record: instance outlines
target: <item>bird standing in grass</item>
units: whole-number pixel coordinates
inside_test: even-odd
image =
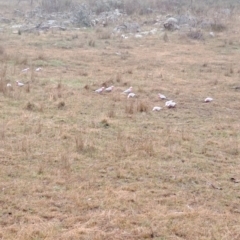
[[[127,98],[132,98],[136,96],[137,95],[133,93],[129,93]]]
[[[156,106],[154,107],[153,107],[152,111],[159,111],[163,108]]]
[[[130,87],[123,92],[123,94],[128,94],[132,92],[132,86]]]
[[[209,97],[208,97],[203,101],[207,103],[213,101],[213,98]]]
[[[166,102],[165,105],[166,107],[170,108],[174,108],[176,105],[176,103],[171,100],[170,100]]]
[[[24,86],[24,83],[18,82],[20,81],[16,81],[17,86],[22,87]]]
[[[40,66],[38,69],[37,67],[35,71],[38,72],[42,70],[42,68]]]
[[[27,71],[31,68],[27,68],[25,69],[24,69],[20,72],[24,73],[29,72]]]
[[[111,86],[105,89],[106,92],[111,92],[113,90],[114,86]]]
[[[96,90],[94,91],[97,93],[102,93],[105,87],[102,87]]]
[[[166,100],[166,96],[162,94],[159,93],[158,95],[160,99],[164,100],[165,98]]]

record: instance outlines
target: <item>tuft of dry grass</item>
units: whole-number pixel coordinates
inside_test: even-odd
[[[98,39],[107,40],[105,39],[110,39],[112,34],[112,33],[111,29],[105,28],[98,28],[96,31]]]
[[[143,101],[139,101],[137,105],[137,111],[140,112],[148,112],[149,110],[149,106],[148,102]]]
[[[95,41],[96,40],[92,40],[92,39],[88,41],[88,46],[93,47],[95,47],[96,46]]]
[[[131,101],[130,102],[126,104],[125,109],[125,113],[130,114],[134,114],[135,110],[134,107],[134,103],[135,102]]]
[[[63,109],[65,106],[65,102],[64,101],[60,101],[57,105],[58,110],[59,109]]]

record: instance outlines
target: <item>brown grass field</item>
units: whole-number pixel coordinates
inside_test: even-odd
[[[133,37],[125,40],[115,36],[104,39],[108,29],[89,29],[61,31],[50,31],[38,34],[31,33],[13,34],[11,30],[1,33],[0,38],[0,216],[0,239],[13,240],[66,239],[101,240],[131,240],[148,239],[161,240],[180,239],[193,240],[197,239],[236,240],[240,239],[240,91],[234,87],[240,86],[240,49],[239,14],[235,13],[227,23],[227,30],[217,33],[215,38],[209,37],[207,31],[205,40],[200,41],[192,40],[179,32],[168,32],[169,42],[164,41],[162,33],[137,39]],[[157,93],[162,93],[177,103],[176,109],[168,109],[164,106],[165,102],[158,99]],[[110,93],[98,94],[94,92],[98,87],[114,85],[114,91]],[[133,92],[137,94],[137,98],[129,99],[121,93],[129,86],[133,86]],[[152,112],[154,105],[164,108],[159,112]],[[209,96],[215,99],[210,103],[204,103],[204,99]],[[24,87],[16,86],[15,80],[25,83]],[[22,73],[21,69],[30,68],[27,73]],[[36,67],[42,67],[42,71],[35,72]],[[7,88],[6,83],[11,83],[13,88]]]

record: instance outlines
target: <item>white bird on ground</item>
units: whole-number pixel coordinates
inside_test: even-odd
[[[21,72],[25,73],[31,68],[25,68],[27,69],[23,69]]]
[[[7,86],[8,88],[12,87],[11,83],[7,83]]]
[[[111,86],[105,89],[106,92],[111,92],[113,90],[114,86]]]
[[[102,93],[105,87],[102,87],[96,90],[94,91],[97,93]]]
[[[123,94],[128,94],[132,92],[132,86],[130,87],[123,92]]]
[[[160,99],[164,100],[165,98],[166,100],[166,96],[162,94],[159,93],[158,95]]]
[[[153,107],[152,111],[159,111],[163,108],[156,106],[154,107]]]
[[[24,83],[22,83],[18,81],[16,81],[17,85],[17,86],[21,87],[24,86]]]
[[[132,98],[136,96],[137,95],[133,93],[129,93],[127,98]]]
[[[207,97],[204,101],[207,103],[213,101],[213,98],[209,97]]]
[[[42,70],[42,68],[40,66],[38,69],[37,67],[35,71],[38,72]]]
[[[166,107],[170,108],[174,108],[176,105],[176,103],[171,100],[170,100],[166,102],[165,105]]]

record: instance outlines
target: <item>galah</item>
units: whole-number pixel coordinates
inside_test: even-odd
[[[42,70],[42,68],[40,66],[38,69],[37,67],[35,71],[38,72]]]
[[[165,105],[166,107],[170,108],[174,108],[176,105],[176,103],[171,100],[170,100],[166,102]]]
[[[166,96],[162,94],[159,93],[158,95],[160,99],[164,100],[165,98],[166,100]]]
[[[136,94],[135,94],[131,92],[132,93],[129,93],[127,98],[132,98],[136,96]]]
[[[207,103],[213,101],[213,98],[209,97],[208,97],[203,101]]]
[[[130,87],[123,92],[124,94],[128,94],[132,92],[132,86]]]
[[[25,84],[18,81],[16,81],[17,85],[17,86],[21,87],[25,86],[23,85]]]
[[[102,87],[96,90],[94,91],[97,93],[102,93],[105,87]]]
[[[105,89],[106,92],[111,92],[113,90],[114,86],[111,86]]]
[[[152,111],[159,111],[163,108],[156,106],[154,107],[153,107]]]
[[[27,68],[25,69],[22,70],[23,73],[27,72],[30,68]]]

